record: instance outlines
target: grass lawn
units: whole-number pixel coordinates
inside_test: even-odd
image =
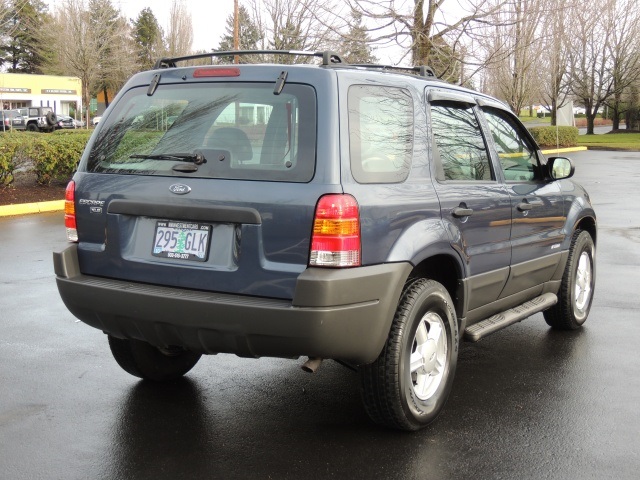
[[[640,133],[618,133],[614,134],[582,135],[578,136],[578,145],[603,149],[633,150],[640,151]]]
[[[545,123],[550,124],[551,120],[551,116],[550,114],[542,118],[538,118],[537,116],[531,116],[527,115],[522,115],[518,117],[521,122],[526,124],[527,123],[533,122],[540,123]]]

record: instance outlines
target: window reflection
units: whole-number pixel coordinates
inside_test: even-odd
[[[488,154],[478,122],[472,108],[464,103],[440,103],[431,105],[431,119],[434,139],[439,155],[441,170],[438,175],[441,180],[470,181],[485,180],[491,180],[495,178],[492,172]]]
[[[530,181],[535,179],[538,168],[538,164],[535,150],[530,144],[525,136],[521,134],[510,118],[505,113],[494,109],[488,108],[484,110],[485,116],[489,125],[504,174],[507,181]]]
[[[413,148],[413,102],[409,92],[400,88],[357,85],[350,87],[348,99],[350,143],[350,151],[352,171],[356,180],[363,183],[391,183],[403,181],[408,174]]]

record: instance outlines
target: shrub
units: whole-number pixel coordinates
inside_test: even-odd
[[[578,137],[578,128],[574,127],[566,126],[557,127],[553,126],[543,126],[530,128],[531,133],[538,144],[543,147],[571,147],[577,145]]]
[[[11,135],[4,134],[1,142],[0,143],[0,185],[7,185],[13,182],[14,173],[17,168],[16,161],[16,152],[21,142],[16,141]]]
[[[40,135],[35,137],[29,148],[30,156],[33,160],[37,181],[40,185],[47,185],[54,181],[67,181],[74,173],[90,135],[88,131],[75,132],[71,131],[60,131],[56,135]]]
[[[36,180],[39,184],[46,185],[55,180],[64,181],[69,179],[75,170],[91,132],[86,130],[75,130],[62,131],[46,134],[26,132],[7,132],[1,135],[0,142],[0,185],[8,185],[13,181],[15,171],[21,168],[32,168],[36,175]]]

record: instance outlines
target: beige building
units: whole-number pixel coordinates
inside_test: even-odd
[[[0,109],[8,110],[25,107],[51,106],[57,114],[69,115],[71,111],[75,111],[79,114],[82,110],[82,92],[80,79],[76,77],[7,73],[0,73]]]

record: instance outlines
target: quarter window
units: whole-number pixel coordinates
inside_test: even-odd
[[[456,102],[439,102],[431,105],[431,120],[437,160],[437,178],[441,181],[490,181],[495,179],[482,133],[473,109],[470,105]]]
[[[413,148],[413,103],[411,95],[407,90],[400,88],[356,85],[349,88],[348,100],[351,169],[355,179],[361,183],[396,183],[404,181],[408,176]]]

